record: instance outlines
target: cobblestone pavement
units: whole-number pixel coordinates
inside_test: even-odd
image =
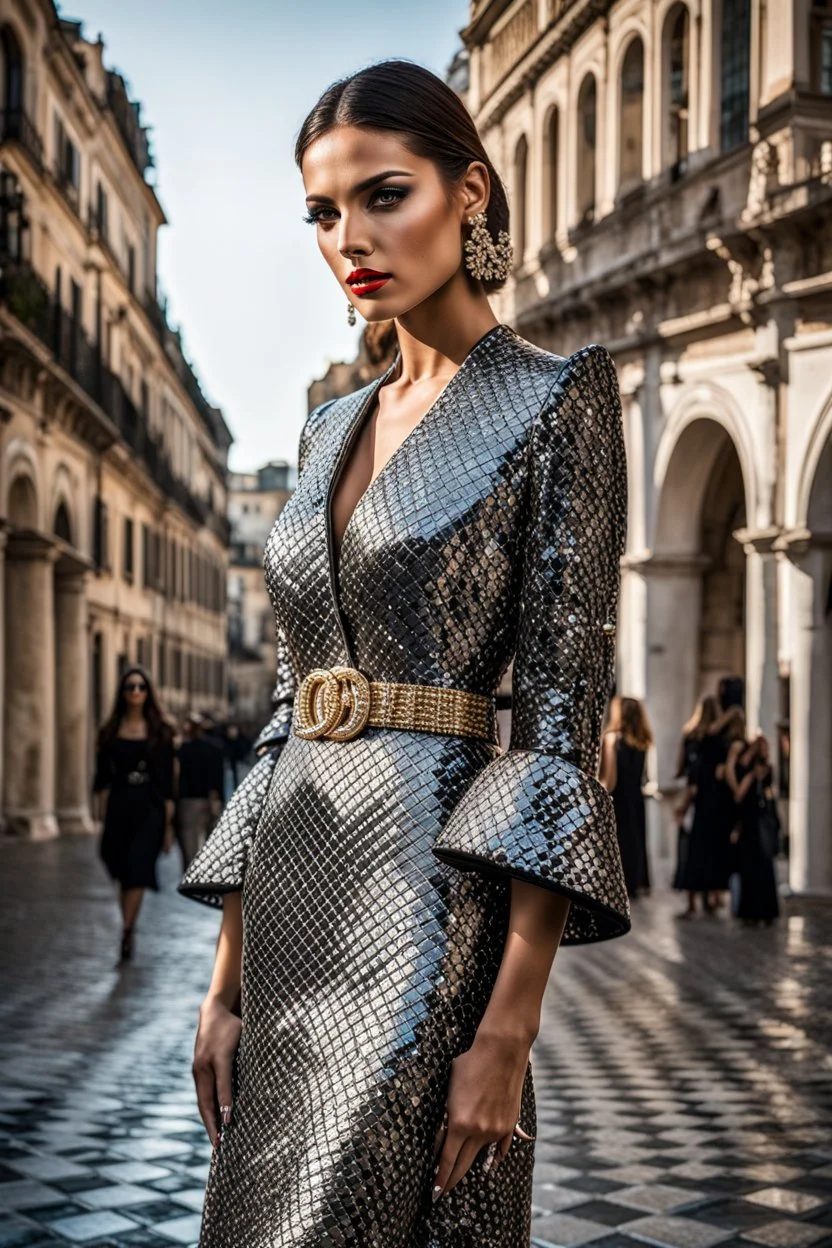
[[[832,1237],[832,907],[792,902],[778,928],[743,929],[722,918],[675,922],[675,898],[639,902],[633,936],[606,946],[561,951],[548,995],[544,1024],[535,1052],[539,1120],[533,1233],[536,1247],[638,1248],[640,1242],[667,1248],[831,1248]],[[114,966],[118,931],[112,896],[89,841],[70,841],[36,845],[0,845],[0,1247],[81,1244],[92,1248],[194,1244],[209,1153],[195,1109],[189,1074],[193,1027],[212,959],[218,916],[173,894],[177,863],[163,864],[164,892],[146,899],[135,963],[120,972]]]

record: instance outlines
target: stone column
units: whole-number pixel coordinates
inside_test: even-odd
[[[4,793],[5,825],[7,833],[31,839],[48,839],[59,834],[54,809],[55,741],[55,675],[53,590],[55,550],[49,541],[35,534],[12,535],[8,544],[5,586],[6,657]]]
[[[773,758],[779,712],[778,697],[777,578],[777,556],[773,546],[780,530],[773,529],[754,534],[748,530],[737,531],[734,536],[743,546],[746,557],[746,602],[745,607],[746,657],[746,714],[749,731],[761,730],[768,740]]]
[[[56,579],[55,621],[56,686],[56,801],[58,822],[62,833],[91,833],[94,827],[89,808],[90,777],[89,773],[89,651],[85,573],[76,569],[65,571],[59,563]]]
[[[656,741],[656,779],[658,790],[658,815],[654,836],[656,851],[661,858],[671,858],[675,852],[676,828],[674,811],[684,782],[674,778],[676,759],[683,725],[690,715],[702,691],[699,687],[702,576],[708,562],[703,556],[691,554],[654,556],[643,562],[639,569],[645,581],[645,630],[646,648],[645,671],[645,698]]]
[[[832,709],[832,618],[828,613],[827,597],[832,573],[832,538],[822,542],[805,535],[803,540],[787,545],[791,566],[792,655],[791,672],[789,829],[790,833],[790,885],[797,892],[832,896]]]

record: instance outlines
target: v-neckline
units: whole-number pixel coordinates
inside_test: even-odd
[[[391,365],[374,383],[344,432],[331,470],[324,502],[324,513],[327,555],[330,574],[332,600],[348,659],[350,650],[340,605],[339,579],[343,552],[353,523],[374,488],[390,471],[420,430],[432,419],[482,346],[494,336],[510,327],[498,323],[483,334],[471,347],[456,371],[442,388],[420,419],[405,436],[379,471],[371,480],[359,496],[348,517],[340,542],[337,557],[335,553],[332,517],[332,501],[350,455],[376,402],[379,392],[397,366],[400,356],[398,352]]]

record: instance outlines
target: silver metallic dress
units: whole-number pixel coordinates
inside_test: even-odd
[[[566,942],[599,941],[628,931],[629,919],[610,799],[595,778],[602,716],[611,687],[619,560],[625,532],[625,459],[616,373],[607,350],[593,344],[564,359],[530,345],[504,325],[480,339],[435,402],[359,500],[335,558],[329,508],[335,484],[384,380],[313,410],[302,430],[298,487],[273,527],[264,562],[279,637],[276,712],[258,742],[266,748],[181,883],[181,892],[209,901],[242,889],[244,924],[242,1037],[236,1063],[234,1118],[213,1155],[200,1244],[209,1248],[529,1248],[533,1145],[515,1139],[504,1163],[489,1177],[480,1157],[458,1186],[432,1206],[433,1142],[442,1117],[451,1060],[470,1046],[499,970],[514,876],[571,898]],[[352,741],[303,739],[292,732],[293,700],[300,678],[313,669],[348,663],[375,680],[445,686],[492,695],[513,658],[513,724],[509,750],[472,738],[369,727]],[[531,1070],[522,1095],[521,1126],[536,1132]]]

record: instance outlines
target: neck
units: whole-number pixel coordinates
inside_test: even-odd
[[[126,722],[133,724],[139,723],[144,717],[143,712],[143,708],[129,707],[126,712],[124,718]]]
[[[400,351],[399,380],[409,383],[450,375],[457,370],[478,340],[499,323],[481,287],[474,291],[465,274],[461,271],[427,300],[396,320]]]

